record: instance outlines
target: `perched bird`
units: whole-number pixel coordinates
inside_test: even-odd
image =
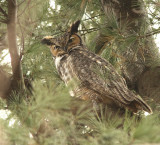
[[[95,54],[86,49],[83,45],[81,37],[78,34],[78,27],[81,21],[77,21],[72,25],[66,33],[59,37],[47,36],[42,39],[42,43],[48,45],[52,54],[55,59],[55,65],[60,76],[67,86],[71,81],[75,82],[70,92],[71,96],[75,96],[83,100],[87,100],[92,102],[94,107],[98,108],[98,105],[101,104],[105,107],[105,106],[118,109],[125,109],[129,110],[134,113],[141,111],[145,111],[149,113],[153,113],[149,105],[133,92],[129,90],[123,77],[119,75],[112,65],[106,60]]]

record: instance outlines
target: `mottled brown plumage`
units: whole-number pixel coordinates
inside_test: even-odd
[[[82,41],[79,35],[77,34],[80,21],[75,22],[66,33],[60,37],[54,38],[51,36],[47,36],[41,41],[46,44],[50,47],[52,53],[55,58],[55,64],[59,74],[66,85],[73,82],[72,89],[70,92],[71,96],[75,96],[83,100],[90,100],[93,102],[93,106],[97,108],[100,103],[104,106],[108,106],[112,108],[127,109],[135,113],[142,110],[151,113],[152,111],[150,107],[138,96],[129,90],[123,77],[118,74],[110,63],[104,59],[88,50],[83,46]]]

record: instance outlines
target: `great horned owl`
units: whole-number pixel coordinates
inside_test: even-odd
[[[52,54],[55,59],[55,64],[59,74],[62,79],[65,83],[67,85],[74,79],[78,80],[78,83],[75,84],[70,92],[71,96],[75,96],[83,100],[90,100],[95,104],[101,104],[104,106],[108,106],[112,108],[127,109],[134,113],[142,110],[151,113],[152,111],[150,107],[138,96],[129,90],[123,77],[119,75],[112,65],[106,60],[86,49],[83,45],[81,37],[78,34],[78,27],[81,21],[77,21],[71,26],[69,30],[63,35],[59,37],[54,38],[53,36],[47,36],[42,39],[42,43],[47,44],[50,48]]]

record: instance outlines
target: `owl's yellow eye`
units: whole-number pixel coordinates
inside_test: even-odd
[[[71,39],[70,38],[68,42],[70,43],[74,40]]]
[[[61,46],[55,45],[54,49],[59,49],[60,47]]]
[[[74,41],[72,40],[76,39],[74,37],[70,37],[69,41],[68,42],[70,43]]]

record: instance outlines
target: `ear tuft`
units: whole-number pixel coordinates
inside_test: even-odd
[[[71,34],[77,33],[78,32],[78,28],[80,24],[80,20],[78,20],[73,24],[72,25],[70,31]]]

